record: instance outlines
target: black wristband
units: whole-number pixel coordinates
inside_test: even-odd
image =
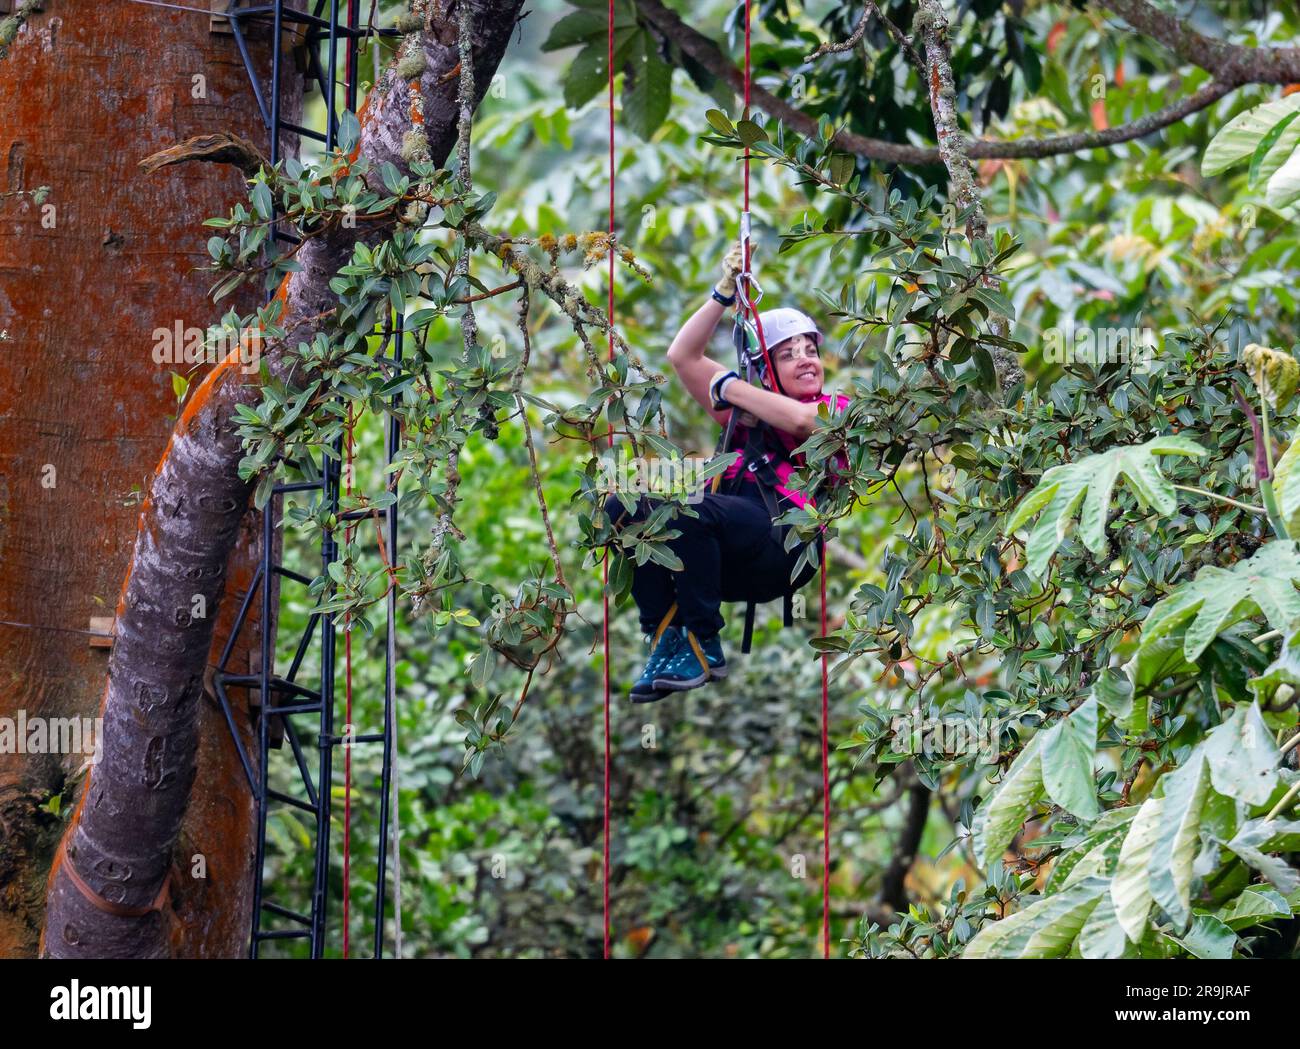
[[[730,297],[725,297],[714,287],[711,292],[712,299],[725,307],[733,306],[736,301],[736,296],[734,292]]]
[[[730,378],[739,380],[740,376],[734,371],[728,371],[716,377],[710,384],[710,396],[714,410],[720,410],[734,406],[720,395],[720,387]]]

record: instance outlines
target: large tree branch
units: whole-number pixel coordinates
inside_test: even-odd
[[[1181,60],[1213,73],[1216,79],[1237,86],[1250,83],[1286,84],[1300,81],[1300,48],[1249,47],[1205,36],[1174,16],[1153,6],[1145,0],[1099,0],[1098,6],[1108,9],[1123,18],[1130,26],[1166,47]]]
[[[743,92],[743,74],[712,40],[684,23],[679,15],[658,0],[636,0],[637,9],[643,13],[654,28],[712,74],[724,80],[738,92]],[[938,162],[938,152],[932,148],[890,142],[842,130],[836,137],[836,143],[846,151],[871,159],[900,164],[923,165]],[[817,120],[755,83],[751,87],[751,98],[756,106],[804,135],[811,136],[817,133]]]
[[[1244,83],[1300,81],[1300,69],[1294,77],[1287,74],[1295,49],[1256,49],[1226,44],[1212,52],[1198,45],[1186,51],[1208,63],[1217,55],[1223,61],[1223,76],[1213,63],[1201,66],[1215,73],[1215,80],[1188,96],[1130,123],[1099,131],[1087,131],[1043,138],[1003,139],[966,139],[966,153],[970,159],[1038,159],[1116,145],[1138,139],[1181,121],[1213,104]],[[659,0],[636,0],[637,6],[655,29],[715,76],[721,78],[739,92],[743,90],[743,74],[713,40],[694,29]],[[906,165],[938,164],[943,160],[939,148],[896,143],[843,130],[834,139],[839,148],[867,159]],[[754,83],[750,95],[756,106],[800,133],[811,136],[817,133],[817,119]],[[1116,0],[1105,5],[1119,12],[1118,7],[1147,7],[1138,0]],[[1163,20],[1151,23],[1165,33]],[[1187,57],[1193,65],[1203,63]]]
[[[184,406],[143,507],[132,562],[117,609],[116,630],[105,697],[102,757],[87,785],[50,876],[44,953],[57,957],[161,957],[169,951],[166,923],[153,905],[170,868],[172,850],[194,777],[196,713],[228,556],[252,492],[237,470],[243,451],[234,418],[236,406],[259,401],[260,387],[242,379],[236,354],[213,370]],[[427,29],[408,35],[399,63],[409,82],[390,67],[368,99],[362,115],[361,151],[375,171],[387,160],[409,173],[406,157],[425,155],[441,165],[454,145],[457,132],[457,24],[443,4],[414,0],[412,7]],[[328,284],[351,255],[361,229],[341,227],[306,242],[296,257],[303,269],[288,276],[279,293],[285,341],[268,346],[263,357],[273,376],[284,377],[290,366],[282,346],[309,342],[336,299]],[[473,6],[476,101],[482,98],[514,30],[523,0],[461,0]],[[200,595],[209,613],[201,619],[190,615]],[[370,224],[367,239],[389,232]]]

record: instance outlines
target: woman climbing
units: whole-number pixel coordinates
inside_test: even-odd
[[[707,301],[686,321],[668,348],[668,360],[689,394],[725,428],[732,410],[738,413],[727,450],[743,453],[723,474],[717,491],[709,491],[691,505],[698,517],[678,514],[671,524],[681,535],[666,542],[684,565],[679,572],[653,562],[634,566],[632,592],[650,653],[644,670],[630,691],[632,702],[651,702],[726,676],[727,666],[720,639],[722,601],[748,601],[743,651],[748,652],[754,605],[784,597],[786,625],[791,625],[790,596],[815,576],[818,556],[791,579],[802,545],[787,552],[783,544],[789,525],[774,526],[773,521],[793,506],[807,506],[809,498],[786,484],[793,467],[791,453],[813,433],[820,405],[832,401],[823,391],[822,336],[813,319],[793,308],[768,309],[758,316],[768,349],[765,360],[754,354],[762,389],[706,356],[707,346],[726,308],[735,304],[744,255],[739,243],[723,259],[723,275]],[[606,511],[616,527],[643,520],[653,507],[645,496],[630,517],[616,495],[607,500]],[[841,395],[835,399],[834,411],[841,411],[849,400]]]

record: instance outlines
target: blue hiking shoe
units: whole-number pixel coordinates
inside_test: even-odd
[[[655,682],[657,677],[685,644],[685,640],[679,628],[662,625],[656,635],[647,635],[646,640],[650,653],[644,670],[632,687],[630,694],[631,701],[635,703],[645,703],[657,701],[667,695],[667,691],[657,687]]]
[[[720,635],[715,634],[710,637],[698,641],[708,661],[711,678],[717,680],[725,678],[728,672],[728,666],[722,649]]]
[[[727,673],[727,666],[718,634],[700,641],[693,632],[685,631],[683,642],[655,678],[653,683],[655,688],[666,692],[690,690],[702,686],[711,680],[724,678]]]

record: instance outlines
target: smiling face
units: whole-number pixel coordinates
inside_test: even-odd
[[[811,399],[821,395],[824,373],[816,338],[807,334],[798,334],[783,341],[769,351],[782,388],[786,394],[797,399]]]

